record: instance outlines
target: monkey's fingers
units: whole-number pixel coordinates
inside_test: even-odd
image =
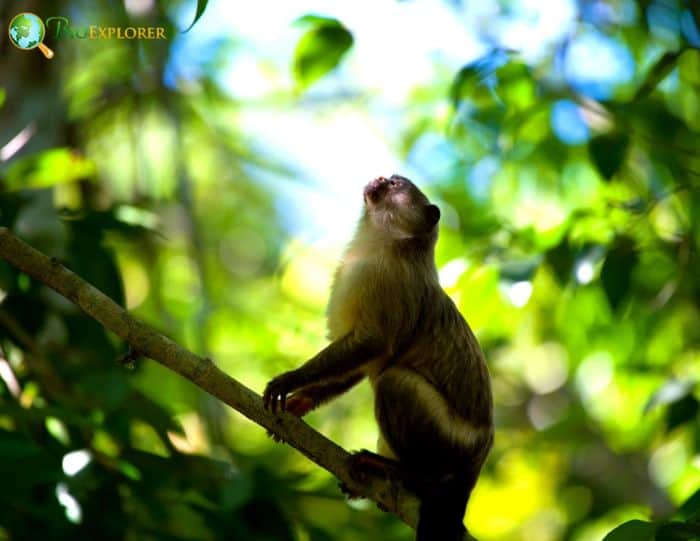
[[[286,403],[287,395],[298,387],[296,380],[296,375],[295,371],[291,371],[282,374],[272,379],[267,385],[263,394],[263,401],[265,408],[276,414],[279,405],[283,412],[286,407]]]
[[[274,393],[270,396],[268,408],[273,414],[277,413],[279,409],[279,405],[281,400],[281,396],[277,393]]]
[[[265,409],[274,413],[276,413],[277,407],[277,403],[279,399],[279,395],[271,389],[269,387],[265,389],[263,396],[263,404]]]
[[[262,399],[264,408],[268,411],[270,409],[272,396],[270,388],[268,383],[263,393]]]
[[[283,383],[274,379],[269,382],[264,391],[263,396],[263,404],[266,409],[276,414],[278,407],[280,403],[284,404],[285,399],[287,392],[284,388]]]

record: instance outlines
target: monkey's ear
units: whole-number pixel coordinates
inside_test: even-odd
[[[439,209],[436,205],[431,204],[424,206],[424,212],[425,218],[427,222],[431,228],[437,224],[440,218],[441,214]]]

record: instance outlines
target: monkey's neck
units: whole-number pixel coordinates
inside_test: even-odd
[[[410,266],[418,266],[423,268],[431,275],[438,276],[434,261],[434,255],[435,235],[409,236],[398,238],[394,236],[382,234],[365,226],[358,230],[356,235],[346,251],[346,262],[363,260],[380,259],[388,258],[404,261]]]
[[[406,237],[394,241],[391,247],[396,254],[400,255],[404,255],[412,258],[415,257],[422,259],[424,258],[434,262],[434,249],[435,239],[429,235]]]

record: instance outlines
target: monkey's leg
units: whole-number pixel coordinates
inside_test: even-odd
[[[394,367],[385,371],[374,380],[375,400],[375,415],[384,439],[404,470],[435,479],[464,468],[469,463],[480,436],[479,431],[474,429],[468,421],[460,418],[451,409],[438,389],[416,372],[409,369]]]
[[[416,541],[451,541],[461,539],[465,531],[463,520],[468,500],[476,481],[483,461],[481,457],[485,443],[484,436],[489,437],[490,429],[477,429],[451,409],[441,392],[421,375],[413,370],[394,367],[385,371],[374,381],[375,399],[375,413],[383,436],[398,458],[402,471],[411,475],[403,478],[406,486],[417,494],[421,501]]]

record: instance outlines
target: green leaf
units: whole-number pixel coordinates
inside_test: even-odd
[[[667,410],[666,421],[666,428],[669,432],[680,425],[688,423],[696,419],[700,410],[700,404],[696,398],[692,395],[688,395],[683,398],[671,404]]]
[[[297,21],[305,24],[313,23],[313,27],[304,34],[299,41],[294,53],[293,70],[295,79],[300,89],[305,89],[337,66],[342,58],[353,44],[353,36],[338,20],[309,15]]]
[[[293,23],[294,26],[303,27],[339,24],[341,23],[335,19],[331,18],[313,14],[307,14],[296,19]]]
[[[111,411],[120,410],[125,400],[129,395],[129,387],[121,371],[115,368],[112,368],[108,371],[85,373],[81,379],[77,382],[82,388],[86,395],[89,394],[94,403],[104,410]]]
[[[137,391],[132,391],[123,408],[124,414],[138,418],[154,428],[162,438],[168,430],[184,436],[184,430],[180,424],[173,418],[169,412],[145,395]]]
[[[626,157],[629,144],[629,137],[625,134],[618,131],[593,137],[589,142],[588,148],[591,159],[603,178],[609,180],[619,171]]]
[[[682,49],[672,52],[668,52],[659,59],[649,71],[644,82],[637,91],[634,97],[635,100],[645,97],[653,91],[658,85],[670,72],[675,66],[679,58],[686,49]]]
[[[208,0],[197,0],[197,4],[195,16],[193,21],[187,29],[182,32],[185,33],[192,29],[195,24],[196,24],[203,14],[207,6]]]
[[[493,82],[495,69],[487,60],[475,62],[462,67],[453,80],[450,90],[450,99],[454,108],[458,108],[463,99],[468,99],[478,110],[497,108],[502,110],[503,106],[493,88]]]
[[[685,501],[678,510],[678,516],[690,522],[700,522],[700,489],[699,489]]]
[[[568,283],[571,278],[575,260],[574,253],[566,237],[565,236],[559,244],[546,252],[545,259],[548,264],[553,270],[558,282],[562,285]]]
[[[531,280],[540,263],[540,257],[532,257],[530,258],[516,258],[508,259],[502,262],[499,269],[499,275],[501,279],[514,282],[526,280]]]
[[[9,191],[30,188],[43,188],[88,178],[95,174],[95,166],[93,162],[74,150],[67,148],[58,148],[45,151],[38,154],[18,159],[11,164],[7,169],[5,177],[5,188]]]
[[[65,424],[59,419],[55,417],[48,416],[45,421],[45,425],[48,432],[58,441],[65,446],[70,445],[70,436],[67,428]]]
[[[6,91],[3,89],[5,88],[0,88],[0,108],[3,105],[6,97]]]
[[[656,533],[655,541],[697,541],[700,537],[700,525],[694,524],[687,524],[679,522],[670,522],[659,527]]]
[[[457,108],[460,101],[471,93],[471,89],[477,86],[482,79],[482,73],[476,64],[469,64],[462,67],[456,75],[451,85],[449,93],[453,107]]]
[[[632,272],[638,261],[638,254],[632,239],[621,235],[615,242],[614,246],[610,249],[603,264],[601,271],[601,280],[604,291],[613,310],[618,308],[629,292],[631,285]]]
[[[141,477],[141,473],[138,468],[129,462],[121,459],[118,463],[119,470],[128,478],[134,481],[140,481]]]
[[[619,526],[606,535],[603,541],[654,541],[654,535],[657,527],[655,524],[638,520],[632,520]]]
[[[537,88],[532,76],[531,69],[524,63],[515,61],[511,61],[496,69],[497,83],[496,91],[499,97],[505,104],[509,111],[514,111],[526,109],[534,103],[536,99]]]
[[[39,454],[43,452],[39,446],[20,435],[16,433],[0,430],[0,462],[7,464],[22,457]]]
[[[450,90],[450,98],[454,107],[457,108],[462,100],[466,98],[478,109],[497,106],[500,108],[504,107],[503,98],[496,90],[498,86],[502,90],[511,83],[516,83],[522,73],[522,65],[516,62],[512,63],[508,62],[511,52],[500,49],[493,49],[482,57],[462,67],[453,80]],[[515,95],[523,89],[514,88]]]
[[[662,405],[671,404],[680,400],[685,397],[693,391],[695,386],[695,382],[691,380],[685,380],[671,379],[662,385],[649,400],[644,409],[646,414],[658,405]]]

